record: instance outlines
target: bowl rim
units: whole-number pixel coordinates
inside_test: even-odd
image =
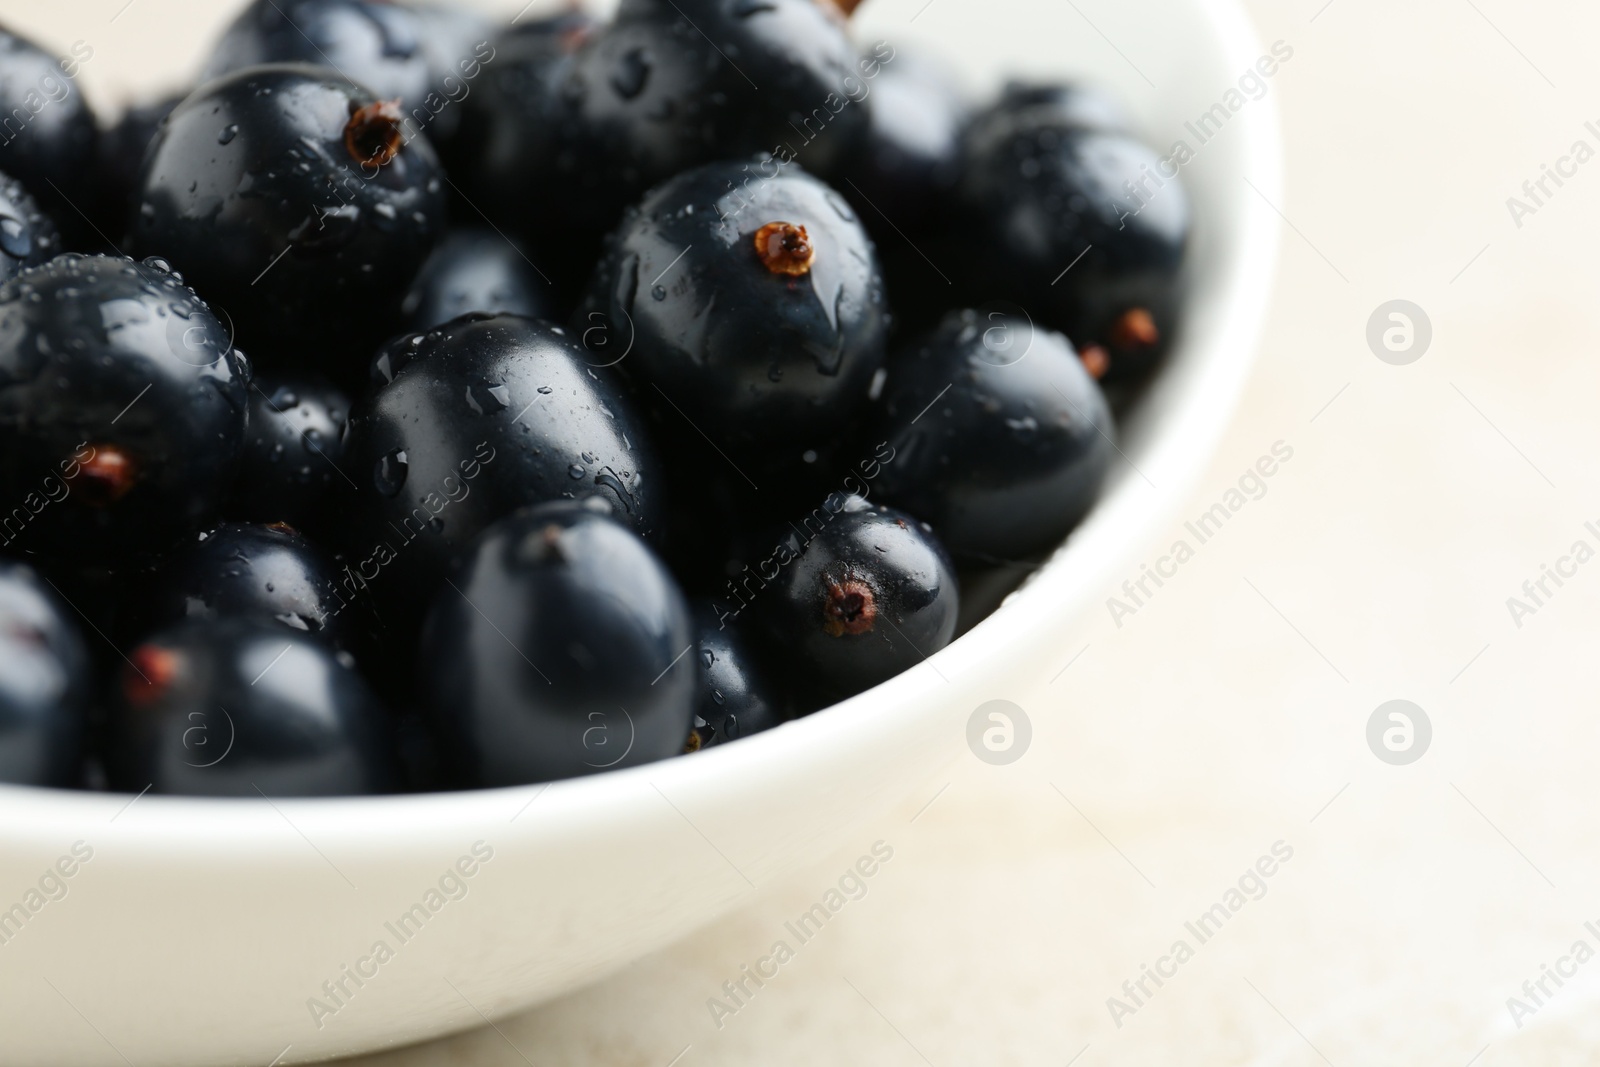
[[[419,823],[472,826],[501,821],[518,794],[559,794],[559,807],[568,813],[625,819],[638,792],[666,784],[702,791],[719,778],[746,784],[761,764],[794,760],[797,747],[819,758],[867,726],[877,733],[952,682],[968,682],[1041,641],[1019,641],[1019,633],[1057,630],[1083,615],[1108,573],[1118,573],[1193,488],[1226,430],[1255,358],[1272,284],[1280,233],[1275,204],[1282,186],[1282,150],[1276,94],[1268,94],[1236,115],[1229,130],[1247,141],[1240,154],[1257,193],[1236,221],[1237,251],[1221,284],[1226,309],[1205,342],[1214,350],[1198,361],[1205,373],[1165,404],[1176,418],[1150,435],[1140,469],[1161,474],[1163,490],[1147,495],[1125,476],[1101,498],[1084,522],[1003,603],[956,640],[918,665],[858,695],[755,736],[683,757],[556,782],[444,792],[317,798],[269,798],[272,809],[315,824],[323,845],[405,843],[413,838]],[[137,802],[141,816],[118,827],[120,833],[190,851],[216,848],[231,854],[244,847],[266,860],[282,834],[254,839],[241,809],[261,809],[260,798],[153,796],[0,784],[0,806],[10,816],[0,838],[56,841],[59,829],[119,815]],[[1237,0],[1193,0],[1214,28],[1228,66],[1244,70],[1262,54],[1255,29]],[[1161,375],[1150,392],[1161,391]]]

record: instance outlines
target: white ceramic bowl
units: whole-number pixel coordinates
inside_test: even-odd
[[[92,795],[0,787],[0,1060],[38,1067],[164,1063],[165,1067],[306,1061],[404,1043],[467,1027],[582,985],[701,926],[794,871],[856,841],[852,830],[902,799],[963,746],[966,720],[979,703],[1002,697],[1026,703],[1070,657],[1060,638],[1070,622],[1099,607],[1100,583],[1123,572],[1202,470],[1246,376],[1272,273],[1278,220],[1262,197],[1277,199],[1280,160],[1272,98],[1246,104],[1183,171],[1197,217],[1185,327],[1170,364],[1122,438],[1126,456],[1098,509],[1047,567],[994,615],[924,665],[844,704],[722,750],[551,786],[401,798],[265,802]],[[1019,73],[1082,77],[1120,92],[1155,145],[1196,140],[1183,129],[1227,93],[1264,52],[1234,0],[931,0],[871,0],[858,15],[864,39],[929,44],[961,62],[978,89]],[[444,878],[466,856],[472,877]],[[419,903],[427,921],[397,922]],[[381,940],[393,954],[380,963],[370,955]]]

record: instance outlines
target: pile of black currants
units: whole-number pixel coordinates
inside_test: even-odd
[[[229,26],[192,93],[136,107],[100,128],[75,81],[78,63],[0,30],[0,228],[0,782],[194,795],[309,796],[483,787],[555,780],[723,745],[864,691],[929,658],[994,605],[972,591],[1015,587],[1092,507],[1115,454],[1113,413],[1134,402],[1173,337],[1190,216],[1182,190],[1104,96],[1073,84],[1016,83],[975,109],[936,59],[850,36],[849,0],[624,0],[608,22],[575,10],[500,26],[453,7],[370,0],[256,0]],[[63,90],[32,103],[42,78]]]

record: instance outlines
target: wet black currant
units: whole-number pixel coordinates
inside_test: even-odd
[[[947,548],[964,563],[995,564],[1029,559],[1058,545],[1093,504],[1115,453],[1113,420],[1104,397],[1064,336],[999,313],[967,311],[950,315],[936,331],[915,341],[890,359],[873,436],[889,441],[895,456],[883,466],[876,488],[879,497],[930,522]]]
[[[436,725],[468,782],[492,787],[553,780],[650,762],[682,752],[694,718],[698,684],[690,610],[670,573],[643,541],[598,501],[567,501],[525,509],[488,528],[467,551],[459,568],[438,594],[426,625],[419,662]]]
[[[245,433],[249,367],[207,305],[160,263],[68,254],[12,277],[0,290],[0,544],[78,567],[117,566],[147,560],[213,521],[234,476]]]
[[[590,367],[583,349],[560,327],[515,315],[468,315],[426,333],[401,338],[386,346],[373,365],[378,387],[355,406],[346,435],[344,465],[359,490],[335,487],[332,506],[345,517],[345,547],[356,572],[377,586],[388,607],[419,614],[440,583],[449,560],[490,524],[521,506],[564,498],[603,497],[626,524],[651,537],[661,527],[661,463],[615,371]]]
[[[844,699],[910,669],[945,646],[954,637],[959,606],[958,583],[949,555],[928,527],[905,512],[868,502],[857,495],[834,494],[809,514],[794,519],[776,541],[773,550],[753,567],[763,583],[748,591],[749,600],[719,599],[715,605],[721,616],[757,626],[769,659],[791,686],[822,701]]]
[[[690,752],[721,745],[777,726],[788,718],[789,695],[779,687],[773,673],[760,659],[735,618],[723,616],[709,600],[695,603],[693,614],[698,636],[695,654],[699,659],[699,687],[693,731],[686,747]]]
[[[369,608],[352,579],[341,582],[341,571],[331,554],[286,524],[224,523],[169,553],[152,571],[131,583],[134,591],[123,599],[121,629],[130,644],[186,619],[245,618],[285,627],[288,631],[318,637],[334,648],[359,654],[370,634]]]
[[[640,392],[673,434],[695,441],[707,436],[737,465],[768,449],[821,450],[840,436],[867,402],[869,384],[884,360],[889,315],[873,244],[847,200],[808,173],[767,160],[709,165],[679,175],[651,192],[612,235],[576,323],[597,359],[613,360],[640,384]]]
[[[1031,106],[1003,107],[974,122],[966,138],[958,202],[963,221],[959,237],[961,254],[951,261],[963,297],[974,305],[1001,299],[1022,307],[1033,319],[1066,333],[1079,348],[1091,373],[1109,383],[1134,381],[1149,373],[1166,349],[1175,326],[1180,296],[1180,273],[1191,225],[1189,202],[1174,163],[1164,161],[1131,134],[1084,123],[1086,117],[1036,88],[1018,100],[1043,99]]]
[[[60,224],[81,237],[89,229],[81,212],[92,210],[95,179],[96,120],[76,80],[82,68],[94,55],[93,45],[80,40],[59,56],[52,55],[35,43],[5,29],[0,29],[0,171],[19,180]]]
[[[399,106],[351,85],[330,69],[278,64],[244,70],[203,86],[174,110],[149,146],[129,241],[136,255],[160,255],[203,286],[208,299],[228,312],[247,348],[271,341],[274,353],[314,352],[322,365],[310,367],[338,380],[343,369],[364,365],[372,345],[393,332],[404,291],[443,230],[446,203],[439,165],[425,135],[408,136]]]

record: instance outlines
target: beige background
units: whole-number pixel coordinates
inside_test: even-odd
[[[1600,560],[1586,566],[1517,629],[1504,602],[1570,547],[1600,515],[1597,248],[1600,160],[1587,164],[1518,229],[1504,201],[1570,149],[1600,112],[1590,45],[1600,37],[1600,14],[1575,0],[1247,1],[1265,39],[1290,41],[1297,55],[1270,84],[1285,117],[1288,165],[1281,271],[1257,373],[1227,439],[1185,513],[1195,517],[1280,439],[1295,453],[1254,501],[1120,629],[1101,613],[1061,638],[1062,662],[1084,652],[1034,707],[1034,748],[1013,767],[989,768],[952,743],[952,762],[896,815],[806,878],[765,892],[733,917],[587,991],[452,1040],[361,1061],[365,1066],[478,1065],[992,1064],[1571,1064],[1592,1062],[1600,1042],[1600,960],[1591,962],[1518,1032],[1505,1000],[1600,925],[1600,701],[1596,701]],[[101,105],[142,86],[181,83],[189,68],[147,70],[150,55],[199,55],[233,5],[157,0],[0,0],[0,18],[59,47],[91,35],[97,52],[83,77]],[[863,899],[848,906],[742,1009],[715,1027],[706,1002],[785,932],[877,838],[895,849]],[[1294,850],[1267,888],[1118,1028],[1105,1003],[1185,932],[1276,841]],[[1366,748],[1365,723],[1378,704],[1397,697],[1422,705],[1436,731],[1430,752],[1412,767],[1387,767]],[[1433,321],[1433,347],[1410,367],[1380,363],[1363,340],[1368,316],[1395,297],[1419,303]]]

